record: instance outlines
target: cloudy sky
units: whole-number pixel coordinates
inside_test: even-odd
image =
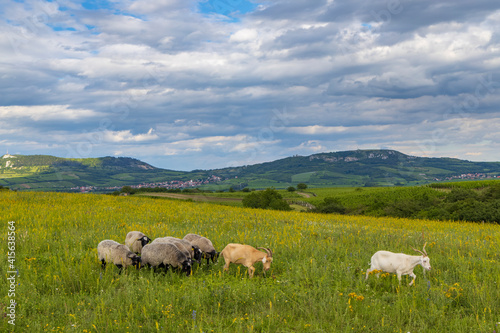
[[[357,149],[394,149],[410,155],[438,157],[445,156],[477,161],[500,161],[500,1],[492,0],[383,0],[93,0],[5,0],[0,5],[0,154],[47,154],[64,157],[130,156],[162,168],[178,170],[208,169],[253,164],[290,156]]]

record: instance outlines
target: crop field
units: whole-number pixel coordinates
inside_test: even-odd
[[[0,232],[4,254],[0,266],[6,283],[0,283],[0,332],[327,332],[498,332],[500,328],[500,225],[334,215],[249,209],[175,200],[163,200],[141,197],[0,191]],[[183,237],[187,233],[198,233],[211,239],[217,250],[232,242],[272,248],[274,260],[269,271],[263,275],[261,263],[256,264],[255,277],[251,280],[243,266],[232,266],[224,273],[222,257],[216,264],[195,266],[191,277],[177,272],[157,273],[150,270],[129,268],[122,273],[111,264],[103,271],[97,258],[97,244],[104,239],[111,239],[124,243],[127,231],[140,230],[152,238],[167,236]],[[425,241],[433,270],[424,273],[420,266],[415,267],[416,281],[414,286],[407,286],[411,279],[404,275],[400,286],[394,274],[364,277],[371,257],[378,249],[417,255],[411,247],[421,249]]]

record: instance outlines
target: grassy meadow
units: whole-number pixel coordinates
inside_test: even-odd
[[[257,210],[175,200],[162,200],[140,197],[0,191],[0,238],[6,253],[10,221],[15,222],[15,265],[18,271],[14,297],[9,296],[9,283],[0,283],[1,332],[338,332],[499,332],[500,326],[500,225],[335,215]],[[231,266],[229,272],[224,274],[222,257],[215,265],[195,267],[191,277],[169,271],[165,274],[150,271],[129,269],[123,273],[110,265],[103,271],[97,259],[96,245],[103,239],[113,239],[123,244],[127,231],[140,230],[152,238],[167,236],[182,237],[192,231],[210,238],[219,252],[227,243],[234,242],[272,248],[274,260],[270,270],[264,276],[261,263],[256,264],[255,278],[249,279],[244,266]],[[425,241],[433,270],[424,274],[420,266],[415,267],[416,285],[409,288],[410,277],[404,275],[400,286],[394,274],[384,274],[378,279],[373,275],[365,282],[365,273],[373,253],[382,249],[416,255],[411,247],[421,248]],[[11,299],[16,301],[15,326],[10,325],[6,316]],[[10,264],[5,256],[0,265],[6,279]]]

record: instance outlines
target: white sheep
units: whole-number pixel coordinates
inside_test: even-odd
[[[218,258],[219,254],[215,249],[215,248],[212,243],[208,238],[195,234],[190,233],[186,235],[183,239],[188,241],[193,245],[195,245],[199,247],[199,248],[203,253],[203,257],[207,259],[207,266],[209,263],[210,258],[213,262]]]
[[[140,254],[142,250],[143,246],[144,246],[150,242],[152,240],[143,233],[139,231],[131,231],[126,235],[125,244],[126,245],[134,252]]]
[[[101,262],[104,269],[107,263],[113,263],[119,268],[125,267],[133,265],[139,268],[141,263],[141,258],[131,251],[129,247],[112,240],[103,240],[98,244],[97,248],[98,254],[98,258]]]
[[[177,246],[182,250],[183,250],[187,251],[190,258],[198,263],[200,263],[202,255],[202,252],[198,246],[194,244],[192,244],[188,241],[183,239],[181,239],[174,237],[169,236],[167,237],[156,238],[153,242],[154,243],[160,242],[165,243],[171,243]]]
[[[269,248],[262,248],[260,247],[257,249],[249,245],[230,243],[221,251],[221,255],[224,257],[225,263],[224,267],[224,271],[228,271],[230,263],[241,264],[248,268],[248,273],[251,279],[253,277],[255,269],[253,266],[254,263],[261,261],[263,264],[264,273],[269,269],[272,262],[273,261],[272,252]],[[266,250],[266,253],[259,251],[258,249]]]
[[[169,266],[180,269],[189,276],[191,272],[191,267],[190,258],[183,253],[178,247],[170,243],[153,242],[153,243],[145,245],[142,251],[142,264],[165,269],[168,270]]]
[[[371,267],[367,271],[365,280],[368,279],[369,273],[374,270],[380,270],[389,273],[396,273],[399,281],[401,284],[401,275],[408,275],[414,279],[409,283],[410,287],[415,282],[416,276],[413,272],[415,266],[420,265],[427,270],[431,270],[430,260],[425,250],[426,242],[423,247],[423,252],[413,248],[413,250],[421,253],[421,256],[414,256],[401,253],[395,253],[387,251],[379,251],[374,254],[371,259]],[[376,275],[379,276],[380,272]]]

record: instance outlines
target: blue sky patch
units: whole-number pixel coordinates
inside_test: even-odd
[[[47,25],[54,31],[78,31],[75,28],[71,27],[65,27],[56,25],[48,24]]]
[[[112,2],[105,0],[85,0],[82,2],[82,6],[86,9],[91,10],[106,9],[110,9],[114,8]]]
[[[223,15],[229,17],[233,17],[234,14],[245,14],[253,11],[257,8],[257,4],[247,0],[208,0],[204,1],[199,1],[199,9],[201,13],[206,14],[216,14]]]

